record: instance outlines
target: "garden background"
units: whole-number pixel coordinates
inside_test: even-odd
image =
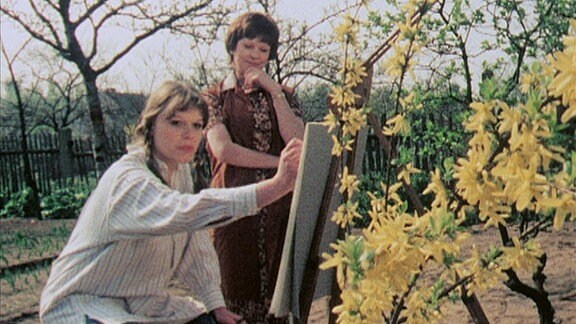
[[[569,36],[570,20],[576,18],[576,5],[571,1],[519,1],[505,0],[481,1],[323,1],[321,14],[314,17],[290,15],[289,1],[200,1],[179,6],[142,0],[129,3],[101,2],[32,2],[4,1],[1,6],[2,24],[2,96],[0,122],[3,171],[1,196],[2,238],[2,317],[17,303],[8,296],[37,296],[50,262],[66,239],[74,218],[97,178],[115,158],[118,145],[129,136],[148,91],[165,78],[187,79],[202,89],[222,78],[227,72],[227,57],[220,49],[223,31],[231,18],[248,9],[270,12],[279,22],[283,33],[278,58],[270,64],[269,72],[279,81],[296,87],[308,121],[322,120],[337,106],[340,116],[352,117],[345,121],[328,118],[327,123],[343,126],[342,148],[347,146],[346,123],[356,117],[347,111],[369,112],[372,119],[372,143],[356,188],[347,187],[349,199],[354,188],[356,207],[344,227],[349,231],[373,228],[375,206],[379,200],[406,213],[434,209],[439,202],[429,189],[439,171],[451,197],[473,209],[457,222],[457,230],[471,233],[473,242],[482,242],[488,256],[480,258],[488,265],[506,266],[496,258],[513,245],[511,237],[518,237],[528,246],[536,237],[545,254],[534,253],[526,263],[538,259],[544,266],[521,280],[533,282],[520,287],[539,296],[550,297],[555,314],[545,317],[523,293],[510,291],[515,268],[490,269],[499,282],[479,295],[481,301],[492,298],[501,305],[520,305],[512,301],[519,296],[528,306],[523,322],[549,322],[553,319],[571,321],[574,317],[574,245],[576,121],[573,117],[575,73],[574,42]],[[531,186],[550,186],[541,194],[521,195],[522,201],[510,200],[505,219],[494,220],[482,213],[482,201],[471,202],[466,196],[471,187],[458,187],[457,171],[471,151],[478,129],[470,126],[473,121],[491,130],[501,127],[507,121],[495,117],[510,106],[523,115],[515,121],[544,127],[536,139],[537,153],[550,152],[552,162],[536,167],[546,181],[536,178],[525,188],[524,193],[541,192]],[[369,67],[369,91],[358,108],[354,96],[346,98],[350,79],[367,80],[366,66],[354,65],[350,57],[363,62],[384,44],[387,48],[380,60]],[[50,167],[82,157],[82,163],[59,171],[40,165],[33,150],[56,151],[61,152]],[[523,146],[508,142],[514,132],[493,133],[493,154]],[[423,297],[427,319],[452,312],[438,302],[440,297]],[[406,295],[400,294],[391,313],[381,312],[389,323],[407,318],[400,316],[404,299],[416,290],[410,282]],[[491,321],[508,320],[511,308],[484,307]],[[557,190],[568,198],[551,206],[541,207],[542,197]],[[345,315],[369,316],[369,308],[355,312],[340,312],[342,322],[352,319]],[[73,149],[75,141],[89,141],[91,150]],[[54,142],[54,149],[42,142],[39,149],[33,146],[38,137]],[[198,160],[199,174],[209,178],[204,160]],[[399,179],[403,181],[404,191],[389,191]],[[426,260],[438,259],[452,267],[448,258],[429,255]],[[459,289],[453,288],[446,295],[457,301]],[[345,292],[353,292],[355,282],[341,285]],[[22,318],[35,317],[28,304]],[[457,286],[473,284],[474,274]],[[564,224],[557,233],[551,228],[560,221]],[[456,212],[446,212],[453,223]],[[560,86],[554,77],[564,77]],[[468,245],[462,244],[462,250],[471,251]],[[509,275],[507,282],[498,271]],[[358,304],[368,306],[368,298]],[[509,293],[497,295],[500,288]],[[477,175],[494,171],[488,168]],[[524,137],[525,146],[532,143]]]

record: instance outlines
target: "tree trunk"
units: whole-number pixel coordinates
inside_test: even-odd
[[[20,135],[21,143],[20,143],[23,154],[23,158],[25,183],[32,191],[32,195],[31,199],[24,208],[27,216],[39,219],[41,218],[41,211],[39,191],[34,175],[32,171],[27,140],[27,125],[25,115],[25,107],[15,75],[12,63],[10,61],[8,67],[17,101],[18,114],[20,126]],[[8,59],[7,55],[4,56]]]
[[[23,107],[19,107],[20,120],[21,124],[20,130],[21,134],[21,146],[23,154],[24,173],[26,185],[32,190],[32,195],[28,204],[25,206],[26,216],[38,219],[41,219],[41,210],[38,186],[37,186],[32,170],[30,161],[28,145],[27,143],[26,126],[24,115]]]
[[[541,272],[544,266],[543,264],[541,269],[539,271],[539,278],[532,278],[536,281],[540,281],[541,286],[540,289],[531,287],[521,281],[513,270],[510,269],[504,272],[510,277],[504,284],[512,290],[531,299],[535,304],[538,311],[540,324],[554,324],[554,317],[555,311],[548,297],[548,293],[543,288],[545,277]],[[544,261],[546,257],[544,253],[543,259]]]
[[[87,94],[90,117],[92,125],[92,141],[96,172],[98,179],[106,169],[108,165],[106,160],[106,156],[108,152],[108,147],[106,137],[104,118],[100,100],[96,83],[96,76],[89,73],[83,72]]]

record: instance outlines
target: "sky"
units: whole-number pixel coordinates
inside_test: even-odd
[[[336,5],[342,7],[344,3],[350,1],[334,0],[278,0],[274,19],[293,20],[302,23],[313,24],[318,22],[325,14],[325,12]],[[178,48],[178,44],[179,40],[160,36],[161,40],[157,38],[150,40],[135,50],[131,58],[111,69],[111,74],[126,75],[134,74],[138,69],[133,66],[138,63],[132,59],[133,57],[144,58],[151,64],[157,64],[157,71],[162,71],[162,66],[165,62],[160,62],[149,56],[151,52],[148,46],[157,47],[158,41],[165,42],[164,48],[173,49]],[[204,51],[214,51],[218,53],[218,57],[228,60],[223,39],[225,30],[223,29],[219,36],[221,41],[216,41],[209,50],[204,48]],[[325,23],[315,28],[316,33],[332,33],[332,27],[329,23]],[[373,1],[373,8],[381,7],[385,5],[385,1],[382,0],[378,1]],[[184,63],[179,57],[176,60],[180,68]],[[242,0],[228,0],[230,1],[242,3]],[[340,22],[340,20],[332,21],[332,24]],[[156,76],[156,79],[162,79],[162,76]],[[256,7],[257,11],[260,8]]]
[[[138,88],[153,86],[146,84],[142,85],[144,79],[157,80],[152,82],[158,83],[169,77],[167,73],[167,68],[161,60],[160,55],[170,55],[170,53],[181,53],[189,50],[189,46],[182,46],[182,41],[165,33],[142,42],[98,80],[103,84],[116,84],[120,88],[126,88],[135,87],[134,91],[147,90]],[[315,1],[305,0],[278,0],[276,14],[280,19],[289,19],[312,24],[321,19],[325,11],[332,5],[345,3],[340,0],[319,0]],[[14,26],[12,22],[2,19],[0,33],[8,53],[12,55],[19,49],[23,41],[29,38],[27,34]],[[223,59],[227,59],[223,42],[218,40],[210,50],[218,52]],[[6,64],[5,57],[1,56],[2,71],[5,71]],[[326,24],[317,30],[330,31],[330,25]],[[232,2],[245,3],[241,0],[226,0]],[[3,72],[1,77],[4,81],[8,75]],[[114,43],[115,39],[111,37],[106,42]],[[175,62],[182,62],[182,58],[176,57]],[[168,49],[163,52],[159,52],[160,48]],[[373,1],[377,3],[385,1]],[[120,35],[122,33],[112,33]]]
[[[180,39],[174,37],[164,32],[142,42],[127,55],[119,61],[107,72],[98,79],[101,89],[114,88],[120,91],[128,91],[146,93],[152,90],[156,85],[165,80],[172,77],[170,73],[172,67],[188,72],[192,66],[186,56],[190,54],[190,47]],[[277,0],[276,19],[293,20],[310,24],[320,20],[328,9],[338,4],[341,8],[345,1],[339,0]],[[8,21],[2,20],[0,29],[2,40],[9,53],[13,54],[27,36],[24,32],[13,28],[13,24]],[[198,49],[205,52],[212,51],[223,60],[227,60],[222,40],[216,42],[211,49]],[[386,0],[371,1],[371,9],[386,10]],[[315,30],[319,32],[331,32],[332,26],[327,23]],[[4,73],[6,61],[2,55],[2,80],[6,79],[8,73]],[[163,58],[166,54],[170,57],[169,66],[165,65]],[[115,38],[111,37],[106,41],[114,44]],[[225,0],[233,2],[244,3],[244,0]],[[123,33],[111,33],[116,36]],[[336,20],[333,24],[341,22]]]

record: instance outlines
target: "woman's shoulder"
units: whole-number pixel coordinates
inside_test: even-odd
[[[123,165],[145,165],[147,160],[147,156],[146,151],[144,147],[133,145],[135,146],[127,146],[127,153],[122,156],[117,162],[118,164]]]
[[[226,90],[226,80],[228,79],[222,79],[222,80],[208,87],[203,93],[207,96],[220,97],[222,93]]]
[[[207,89],[203,92],[203,97],[204,99],[210,107],[220,106],[222,101],[222,82],[213,85]]]
[[[106,179],[111,182],[121,179],[123,175],[129,174],[135,171],[139,172],[146,169],[146,160],[145,153],[138,150],[134,151],[129,151],[111,165],[102,176],[102,180]]]

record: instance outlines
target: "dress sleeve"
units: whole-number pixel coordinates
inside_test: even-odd
[[[126,239],[189,232],[222,226],[245,216],[255,214],[258,210],[255,184],[242,187],[221,189],[206,189],[196,194],[181,193],[161,183],[159,179],[142,169],[135,169],[126,172],[113,181],[110,192],[108,217],[109,231],[112,239]]]
[[[206,126],[205,131],[209,130],[209,129],[218,124],[223,123],[223,105],[221,97],[219,92],[215,91],[212,91],[205,93],[204,98],[208,105],[209,115],[208,122]]]

